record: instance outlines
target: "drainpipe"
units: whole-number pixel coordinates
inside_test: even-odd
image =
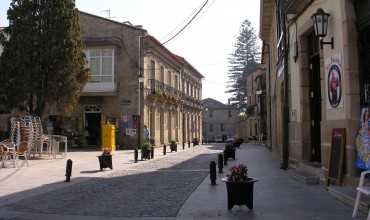
[[[267,47],[268,53],[268,81],[269,89],[268,93],[269,99],[268,98],[269,116],[269,137],[270,143],[269,147],[271,151],[272,147],[272,114],[271,95],[271,59],[270,44],[266,43],[263,44]]]
[[[283,24],[283,43],[285,44],[283,53],[284,57],[284,97],[283,110],[283,136],[282,157],[282,161],[281,166],[280,168],[285,170],[288,169],[289,165],[289,77],[288,68],[289,44],[289,40],[287,40],[288,32],[285,25],[285,18]]]

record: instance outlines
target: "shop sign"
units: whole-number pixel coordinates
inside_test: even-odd
[[[363,108],[361,112],[361,127],[357,135],[356,141],[357,155],[356,166],[360,169],[366,170],[370,169],[370,108]]]
[[[330,109],[342,108],[343,106],[343,89],[342,85],[343,85],[342,81],[343,77],[342,72],[342,60],[340,55],[333,55],[332,57],[328,58],[325,67],[326,65],[326,78],[327,100],[327,108]]]
[[[129,136],[136,136],[136,129],[126,129],[126,135]]]

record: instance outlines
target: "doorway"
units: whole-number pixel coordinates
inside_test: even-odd
[[[369,27],[365,29],[360,31],[359,35],[359,39],[360,69],[360,87],[361,103],[361,107],[370,107],[370,62],[369,64],[370,56],[370,24]]]
[[[310,151],[310,162],[316,162],[321,163],[321,118],[321,89],[320,66],[320,55],[319,40],[313,32],[308,36],[309,68],[309,100],[310,122],[310,144],[311,142]]]
[[[88,134],[87,133],[87,138],[86,136],[88,146],[100,146],[101,122],[101,113],[97,113],[85,112],[85,128]]]

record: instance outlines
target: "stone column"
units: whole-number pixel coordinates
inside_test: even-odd
[[[168,119],[167,124],[168,126],[167,130],[168,128],[168,143],[172,140],[173,136],[172,138],[172,109],[170,108],[168,108]]]
[[[148,126],[151,138],[154,139],[155,143],[154,144],[158,143],[157,142],[155,139],[156,129],[156,122],[155,118],[156,120],[155,113],[155,108],[154,106],[150,106],[149,113],[149,125],[146,126]]]

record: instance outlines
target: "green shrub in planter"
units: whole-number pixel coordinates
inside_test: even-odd
[[[177,152],[177,144],[173,139],[170,143],[170,149],[172,153],[173,151]]]
[[[193,142],[192,140],[194,146],[200,145],[199,144],[199,139],[197,138],[193,138]]]
[[[141,147],[141,157],[143,160],[146,159],[150,159],[150,156],[151,144],[147,142],[146,142],[142,144]]]

